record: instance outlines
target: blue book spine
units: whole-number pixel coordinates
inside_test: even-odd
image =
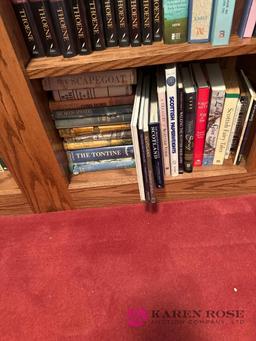
[[[126,168],[134,168],[135,166],[135,160],[131,158],[126,158],[128,159],[107,160],[99,161],[94,161],[82,163],[75,163],[69,162],[69,168],[72,174],[75,175],[86,172],[91,172],[103,170],[121,169]]]
[[[243,13],[238,30],[238,36],[242,38],[243,38],[244,34],[248,19],[250,12],[251,7],[253,2],[253,0],[247,0],[245,4]]]
[[[119,159],[123,158],[134,157],[134,152],[133,145],[125,145],[123,146],[113,146],[109,147],[93,148],[89,148],[70,151],[67,151],[68,159],[73,162],[76,163],[82,163],[90,161],[108,160],[115,159]]]
[[[228,45],[230,37],[233,18],[236,1],[237,0],[228,0],[230,1],[222,0],[215,0],[213,12],[213,14],[211,32],[211,43],[216,46],[217,45]]]

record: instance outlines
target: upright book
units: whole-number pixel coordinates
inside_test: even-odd
[[[238,35],[242,38],[246,37],[250,37],[252,36],[256,21],[256,0],[247,0],[245,4],[244,10],[242,16],[238,30]]]
[[[116,46],[118,45],[117,30],[115,14],[115,8],[114,3],[110,0],[101,0],[102,2],[102,11],[104,27],[105,37],[107,47],[111,47]]]
[[[141,21],[142,39],[142,43],[146,45],[151,44],[152,44],[153,40],[153,21],[152,8],[152,4],[151,0],[141,0]]]
[[[94,50],[101,50],[105,49],[106,45],[105,43],[104,30],[102,17],[101,10],[101,0],[87,0],[86,2],[88,17],[89,28],[91,32],[92,45]]]
[[[164,39],[165,44],[172,44],[187,42],[188,10],[189,0],[163,0],[164,18],[164,35],[163,33]]]
[[[188,41],[192,43],[201,43],[209,41],[210,33],[211,20],[212,12],[213,0],[206,1],[204,0],[191,0],[189,4],[189,11],[188,34]]]
[[[177,98],[178,106],[177,104],[178,120],[178,148],[179,168],[179,174],[182,174],[184,171],[184,120],[184,86],[180,72],[180,70],[178,70],[177,75],[178,75],[177,80]]]
[[[129,46],[130,42],[129,31],[128,17],[127,4],[127,0],[116,0],[114,1],[116,12],[117,34],[118,36],[119,46],[122,47]]]
[[[152,4],[153,20],[153,40],[156,41],[161,41],[163,36],[163,7],[162,0],[152,0]]]
[[[140,46],[141,44],[141,28],[140,9],[140,1],[138,0],[127,0],[127,4],[129,21],[130,39],[131,46]]]

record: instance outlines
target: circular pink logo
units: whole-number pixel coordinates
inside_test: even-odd
[[[128,325],[131,327],[140,327],[144,326],[145,322],[148,320],[148,316],[147,311],[143,308],[131,308],[129,309],[128,310]]]

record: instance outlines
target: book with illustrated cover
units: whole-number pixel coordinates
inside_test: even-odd
[[[163,36],[163,5],[162,0],[152,0],[152,4],[153,20],[153,40],[156,41],[161,41]]]
[[[118,139],[108,140],[88,141],[82,141],[70,142],[65,140],[63,143],[64,149],[67,150],[77,150],[87,148],[98,148],[114,146],[125,145],[129,145],[132,143],[132,139],[130,138],[126,139]]]
[[[152,25],[153,23],[152,8],[152,4],[151,0],[142,0],[141,3],[141,24],[142,38],[142,42],[145,46],[146,45],[152,44],[153,40],[153,29]]]
[[[177,71],[177,103],[178,123],[178,148],[179,168],[179,174],[182,174],[184,171],[184,161],[183,163],[184,157],[184,87],[179,68]]]
[[[141,28],[140,9],[140,0],[127,0],[127,4],[129,21],[130,39],[131,46],[140,46],[141,44]]]
[[[87,7],[87,17],[88,19],[89,29],[91,33],[91,37],[93,50],[104,50],[106,46],[105,42],[104,31],[102,16],[101,11],[101,0],[87,0],[85,3]]]
[[[31,56],[35,58],[37,57],[41,57],[45,56],[45,53],[42,41],[38,31],[35,19],[34,19],[32,11],[28,0],[11,0],[14,8],[15,13],[19,23],[23,36],[29,52]]]
[[[163,0],[164,16],[164,42],[167,44],[171,44],[182,43],[187,41],[188,17],[188,12],[189,0]]]
[[[127,0],[116,0],[114,1],[116,13],[116,20],[117,28],[118,42],[120,47],[122,47],[129,46],[130,42],[129,31],[128,17],[127,4]]]
[[[77,163],[69,162],[69,167],[70,171],[73,175],[77,175],[81,173],[88,172],[117,169],[132,168],[136,167],[135,166],[135,160],[132,158],[125,158],[121,159],[106,160],[96,161],[92,161],[81,163]]]
[[[125,123],[121,124],[117,124],[102,126],[97,126],[79,127],[71,128],[59,129],[58,132],[61,137],[66,138],[79,136],[84,135],[98,134],[109,133],[118,131],[122,131],[130,129],[130,123]]]
[[[30,4],[40,37],[42,41],[46,55],[51,57],[60,55],[60,49],[57,41],[57,37],[54,28],[50,11],[49,4],[47,0],[29,0]]]
[[[106,45],[107,47],[111,47],[119,45],[118,44],[117,30],[115,14],[115,7],[113,1],[109,0],[101,0],[102,2],[102,10],[104,29]]]

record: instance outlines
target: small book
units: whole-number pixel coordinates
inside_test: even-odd
[[[115,6],[116,14],[117,32],[119,45],[121,47],[129,46],[130,42],[129,31],[128,17],[127,4],[127,0],[115,0],[114,2]]]
[[[238,30],[238,34],[241,38],[250,37],[252,36],[255,26],[256,20],[256,0],[247,0],[245,4],[244,10],[240,23]]]
[[[141,2],[141,22],[142,38],[142,42],[144,45],[148,45],[152,44],[153,40],[153,21],[152,8],[152,4],[151,0],[144,0],[142,1]]]
[[[200,64],[196,63],[192,65],[193,74],[197,89],[196,112],[196,118],[194,138],[194,161],[193,166],[201,166],[203,162],[203,156],[205,139],[207,122],[208,118],[208,111],[209,103],[210,89]]]
[[[102,2],[102,12],[104,28],[105,38],[107,48],[108,47],[113,47],[118,45],[117,28],[116,23],[115,12],[115,8],[114,3],[110,0],[101,0]]]
[[[181,74],[183,82],[184,88],[184,164],[183,162],[185,172],[193,172],[193,164],[194,142],[194,136],[196,116],[196,92],[197,90],[195,86],[191,71],[189,67],[181,67]]]
[[[152,4],[153,20],[153,40],[156,41],[161,41],[163,36],[163,7],[162,0],[152,0]]]
[[[189,4],[189,10],[188,33],[188,41],[192,43],[199,43],[208,42],[210,37],[210,32],[211,20],[212,14],[213,0],[206,1],[198,0],[191,0]]]
[[[164,40],[165,44],[179,43],[183,43],[187,41],[188,17],[188,12],[189,0],[163,0],[164,18]]]
[[[101,0],[87,0],[85,3],[87,7],[87,15],[89,27],[91,33],[91,37],[93,50],[104,50],[106,46],[105,42],[104,31],[102,16],[101,11]]]
[[[127,0],[128,16],[129,20],[130,40],[131,46],[135,47],[136,46],[140,46],[141,44],[141,27],[140,8],[140,1],[138,0]]]

